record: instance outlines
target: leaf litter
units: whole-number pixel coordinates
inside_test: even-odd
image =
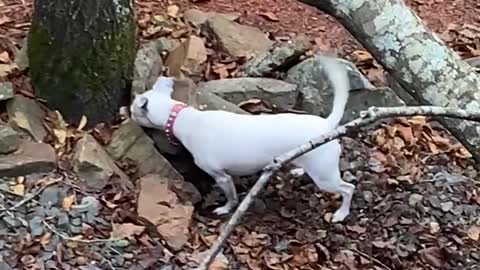
[[[474,269],[480,259],[479,241],[480,230],[479,217],[480,193],[478,183],[464,179],[478,179],[477,173],[468,159],[471,155],[443,130],[433,126],[429,118],[398,118],[366,133],[371,135],[343,139],[342,173],[357,184],[351,215],[344,225],[329,223],[333,211],[338,207],[337,197],[322,193],[307,179],[293,180],[282,174],[264,192],[261,201],[265,207],[261,215],[252,212],[230,238],[226,249],[214,262],[211,269],[228,269],[232,265],[260,269],[389,269],[428,269],[444,267],[454,269]],[[109,269],[109,262],[126,269],[145,269],[173,264],[183,267],[197,265],[202,252],[218,237],[223,220],[216,217],[200,216],[190,225],[190,238],[184,249],[174,254],[152,230],[135,212],[136,197],[132,194],[124,193],[116,187],[108,187],[98,200],[102,202],[98,219],[90,223],[82,222],[82,230],[68,230],[70,241],[59,241],[60,235],[46,227],[40,236],[0,235],[0,241],[8,240],[8,245],[15,250],[6,260],[32,268],[41,267],[43,259],[69,269],[70,265],[82,267],[92,260]],[[136,1],[140,39],[146,40],[164,36],[172,36],[180,40],[199,31],[182,22],[183,1],[174,5],[151,1]],[[16,48],[25,35],[31,10],[31,4],[28,0],[25,6],[12,5],[0,14],[0,34],[7,33],[13,46],[0,46],[0,73],[13,81],[17,93],[34,98],[26,75],[18,71],[13,62]],[[108,144],[115,126],[98,125],[93,130],[83,131],[88,119],[84,118],[75,126],[67,126],[57,114],[47,116],[46,123],[52,134],[52,142],[60,156],[68,156],[75,142],[87,131],[104,144]],[[478,55],[478,29],[471,25],[452,24],[441,38],[465,57]],[[61,223],[64,214],[71,215],[72,208],[78,208],[86,194],[82,187],[71,181],[69,176],[62,175],[65,181],[54,186],[64,191],[53,214],[48,212],[46,222]],[[206,41],[209,56],[203,77],[207,80],[233,77],[246,58],[234,58],[214,51]],[[364,51],[358,49],[350,54],[358,66],[375,85],[384,83],[383,69]],[[8,187],[9,207],[37,189],[29,180],[13,179]],[[271,113],[276,111],[264,100],[249,100],[238,105],[253,113]],[[285,21],[285,14],[275,11],[253,12],[273,25],[281,27]],[[127,240],[130,245],[120,242],[89,244],[81,241],[107,239],[111,237]],[[25,231],[28,218],[22,214],[17,217],[22,225],[12,221],[16,231]],[[238,192],[246,191],[256,178],[250,178]],[[75,225],[78,217],[71,216],[68,222]],[[326,27],[317,27],[315,31],[325,32]],[[37,203],[33,200],[27,205],[32,208]],[[53,250],[57,255],[52,257],[47,253]],[[41,259],[31,254],[43,254]],[[323,44],[317,37],[316,43]],[[205,1],[209,5],[215,1]]]

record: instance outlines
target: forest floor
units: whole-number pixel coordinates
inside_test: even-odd
[[[232,269],[377,269],[480,269],[480,175],[446,131],[421,118],[400,119],[378,129],[370,130],[355,137],[343,139],[342,169],[344,177],[355,183],[357,188],[353,202],[351,215],[344,224],[330,224],[329,218],[338,205],[337,198],[320,192],[312,182],[275,179],[262,194],[260,199],[231,237],[224,253]],[[135,4],[139,29],[139,40],[147,40],[155,38],[145,34],[155,15],[164,14],[167,6],[178,5],[181,12],[193,7],[208,11],[241,13],[240,23],[255,26],[277,38],[306,33],[320,47],[337,49],[340,55],[354,59],[357,51],[363,50],[360,44],[340,25],[332,18],[310,7],[293,0],[201,0],[193,2],[186,0],[165,2],[136,0]],[[472,47],[471,43],[480,46],[480,3],[476,0],[407,0],[408,4],[426,24],[463,57],[480,56],[480,47]],[[21,46],[29,28],[32,12],[32,0],[4,0],[0,5],[0,51],[13,52],[12,48]],[[197,211],[191,230],[191,238],[185,250],[175,254],[175,264],[187,266],[199,252],[210,245],[226,219],[213,216],[209,208]],[[16,93],[33,96],[26,74],[8,77],[15,85]],[[133,269],[151,269],[158,258],[156,252],[143,247],[154,255],[141,257],[142,264]],[[253,182],[239,184],[238,190],[243,196]],[[215,190],[205,200],[214,200],[220,194]]]

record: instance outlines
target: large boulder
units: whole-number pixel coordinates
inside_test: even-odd
[[[138,51],[134,64],[134,73],[132,85],[132,92],[139,94],[151,89],[158,76],[160,75],[162,67],[162,59],[157,49],[157,46],[155,42],[148,42],[150,43],[143,44]]]
[[[333,100],[333,88],[331,83],[324,71],[324,66],[322,60],[322,56],[316,56],[307,59],[293,67],[288,71],[286,81],[296,83],[301,94],[301,99],[302,109],[309,113],[326,117],[331,111]],[[337,61],[347,69],[350,86],[349,100],[346,107],[346,112],[342,122],[350,120],[357,116],[359,111],[366,109],[371,106],[385,107],[404,105],[403,101],[399,98],[390,89],[376,90],[375,88],[351,62],[338,58]]]
[[[14,98],[7,101],[7,110],[9,117],[9,122],[11,126],[25,133],[37,142],[41,142],[46,137],[47,133],[43,125],[44,112],[40,107],[35,101],[22,96],[17,95]]]
[[[299,35],[294,40],[285,42],[276,42],[266,51],[261,53],[243,65],[237,75],[237,77],[266,77],[275,76],[274,72],[279,72],[287,70],[291,67],[299,62],[301,57],[312,47],[312,45],[308,37],[304,35]]]
[[[202,11],[198,9],[190,9],[186,11],[185,11],[183,15],[184,21],[191,24],[194,26],[199,27],[205,23],[209,18],[216,17],[221,17],[229,21],[237,21],[239,18],[241,14],[237,12],[226,13],[206,12]]]
[[[258,54],[268,49],[273,43],[273,41],[269,40],[263,32],[257,28],[236,23],[219,16],[213,16],[207,20],[203,26],[204,32],[214,41],[214,45],[219,49],[235,57],[248,56],[252,54]]]
[[[50,145],[43,143],[24,141],[15,152],[8,155],[0,155],[0,176],[22,176],[34,173],[45,173],[53,171],[56,167],[56,155],[54,150]]]
[[[131,184],[128,177],[124,172],[120,170],[112,159],[103,148],[95,139],[92,135],[87,134],[75,144],[73,163],[73,168],[79,177],[87,186],[87,187],[96,191],[101,191],[107,184],[118,183],[130,188]]]
[[[0,122],[0,155],[3,154],[8,154],[13,152],[17,150],[19,146],[20,142],[20,139],[18,134],[14,129],[9,126],[5,124]]]
[[[140,126],[136,124],[133,120],[127,118],[113,134],[111,141],[106,147],[107,152],[118,162],[125,160],[133,161],[137,169],[133,176],[135,178],[140,178],[149,174],[155,174],[165,178],[169,179],[173,186],[173,188],[184,201],[188,201],[194,204],[201,200],[201,195],[191,183],[184,181],[183,177],[177,172],[169,162],[157,151],[151,138],[146,135]]]
[[[214,80],[202,83],[200,83],[197,91],[203,91],[213,93],[226,100],[235,104],[251,99],[256,98],[267,101],[277,107],[286,109],[294,106],[296,102],[298,94],[297,85],[278,80],[269,78],[234,78],[232,79],[226,79]]]

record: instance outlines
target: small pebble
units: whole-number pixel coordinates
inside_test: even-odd
[[[43,222],[43,220],[41,217],[37,216],[29,220],[29,226],[31,234],[33,237],[37,237],[43,235],[44,231],[42,220]]]

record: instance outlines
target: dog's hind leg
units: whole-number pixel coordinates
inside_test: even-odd
[[[350,211],[351,202],[355,188],[354,185],[342,180],[339,168],[339,164],[340,148],[339,144],[330,143],[330,144],[323,146],[321,150],[319,149],[300,158],[299,157],[298,163],[303,167],[305,171],[315,183],[320,190],[327,192],[340,194],[342,197],[342,201],[341,205],[334,214],[332,218],[332,222],[341,222],[349,215]]]
[[[227,201],[225,205],[221,207],[216,208],[213,212],[218,215],[221,215],[229,213],[238,203],[238,197],[235,186],[233,180],[233,178],[229,175],[225,173],[215,175],[214,178],[216,182],[223,191],[224,192],[227,199]]]

